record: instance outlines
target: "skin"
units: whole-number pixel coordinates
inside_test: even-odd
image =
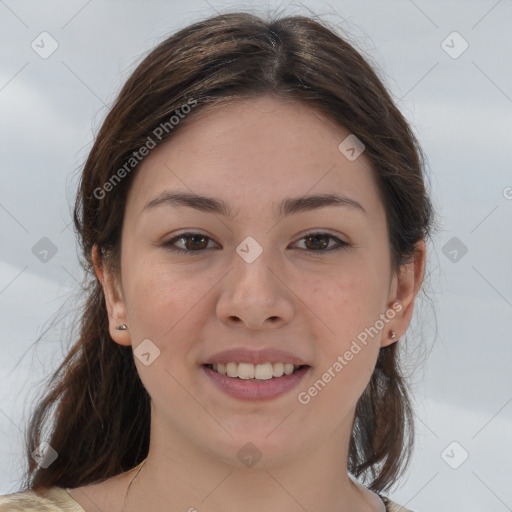
[[[148,338],[160,349],[160,356],[147,367],[134,357],[139,375],[152,400],[151,445],[147,461],[130,488],[125,509],[123,501],[133,470],[103,482],[68,490],[87,512],[99,510],[126,511],[171,509],[216,512],[255,511],[376,512],[384,507],[372,492],[353,483],[347,474],[347,452],[356,403],[371,377],[380,348],[395,342],[407,330],[424,273],[425,242],[418,243],[415,261],[402,267],[399,273],[392,272],[384,208],[380,200],[369,161],[363,155],[351,162],[338,149],[338,144],[350,133],[308,106],[271,96],[235,101],[184,124],[171,140],[158,147],[144,160],[130,189],[123,223],[120,277],[111,273],[93,252],[97,276],[103,285],[107,301],[110,333],[115,343],[135,347]],[[199,371],[199,362],[221,350],[238,346],[280,348],[296,354],[313,367],[299,388],[266,402],[241,401],[223,394]],[[297,394],[313,385],[362,332],[393,306],[396,300],[403,308],[306,406],[298,402]],[[233,219],[192,209],[161,206],[143,212],[144,205],[165,190],[192,192],[224,199],[235,211]],[[273,209],[284,198],[336,192],[360,202],[367,214],[350,207],[331,206],[278,219]],[[209,237],[208,248],[192,255],[175,254],[159,244],[189,230]],[[312,231],[332,234],[352,246],[315,256],[316,246],[303,238]],[[234,249],[249,235],[261,245],[263,253],[251,264],[243,260]],[[236,454],[250,440],[263,456],[254,467],[247,469]],[[176,243],[183,249],[202,245],[189,240]],[[115,330],[120,323],[129,325],[126,331]],[[327,238],[330,248],[336,242]]]

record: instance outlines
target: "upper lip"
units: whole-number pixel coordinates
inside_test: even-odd
[[[256,364],[281,362],[286,363],[291,363],[298,366],[307,365],[302,359],[286,351],[273,348],[265,348],[258,350],[251,350],[244,347],[239,347],[225,350],[217,353],[206,359],[203,364],[209,364],[235,362],[240,363],[249,363]]]

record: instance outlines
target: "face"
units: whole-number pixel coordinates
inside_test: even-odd
[[[363,154],[352,162],[337,147],[350,133],[304,104],[267,97],[236,101],[201,116],[182,126],[173,138],[156,149],[142,162],[129,191],[122,233],[120,278],[96,269],[105,287],[112,339],[145,354],[134,359],[141,379],[152,400],[152,421],[173,440],[240,466],[240,450],[249,440],[269,463],[312,450],[322,442],[336,444],[350,431],[355,405],[371,377],[380,347],[394,342],[389,335],[393,329],[400,338],[409,323],[418,275],[409,270],[398,276],[392,272],[385,213],[368,160]],[[171,201],[170,194],[204,195],[224,205],[226,210],[214,208],[215,202],[197,202],[197,209],[183,200]],[[293,363],[295,372],[278,376],[283,370],[280,363]],[[232,372],[239,377],[222,376],[223,364]],[[121,322],[130,326],[126,332],[114,329]],[[305,201],[305,197],[323,195],[324,199]],[[255,370],[260,379],[249,379]]]

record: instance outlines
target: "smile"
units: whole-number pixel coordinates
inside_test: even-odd
[[[218,363],[207,365],[211,370],[220,374],[225,375],[231,378],[237,378],[245,380],[253,379],[265,381],[274,378],[280,378],[284,375],[290,375],[301,368],[303,365],[294,365],[291,363],[281,363],[283,362],[255,364],[247,363],[228,362],[228,364]]]
[[[201,368],[204,373],[214,385],[214,389],[221,391],[224,395],[244,401],[265,400],[273,399],[285,394],[298,386],[313,367],[306,365],[297,366],[290,363],[264,363],[258,364],[230,362],[225,364],[221,363],[207,364],[202,365]]]

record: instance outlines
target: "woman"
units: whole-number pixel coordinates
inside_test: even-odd
[[[408,511],[384,496],[408,465],[413,438],[412,410],[398,360],[398,342],[408,327],[423,278],[433,213],[424,182],[422,154],[413,133],[376,74],[356,50],[327,27],[304,16],[266,21],[248,13],[219,15],[187,27],[161,43],[143,61],[128,80],[102,126],[85,165],[77,196],[74,218],[89,279],[79,339],[54,376],[49,390],[35,411],[29,427],[28,453],[29,467],[23,491],[0,498],[0,510],[110,511],[338,511],[349,512]]]

